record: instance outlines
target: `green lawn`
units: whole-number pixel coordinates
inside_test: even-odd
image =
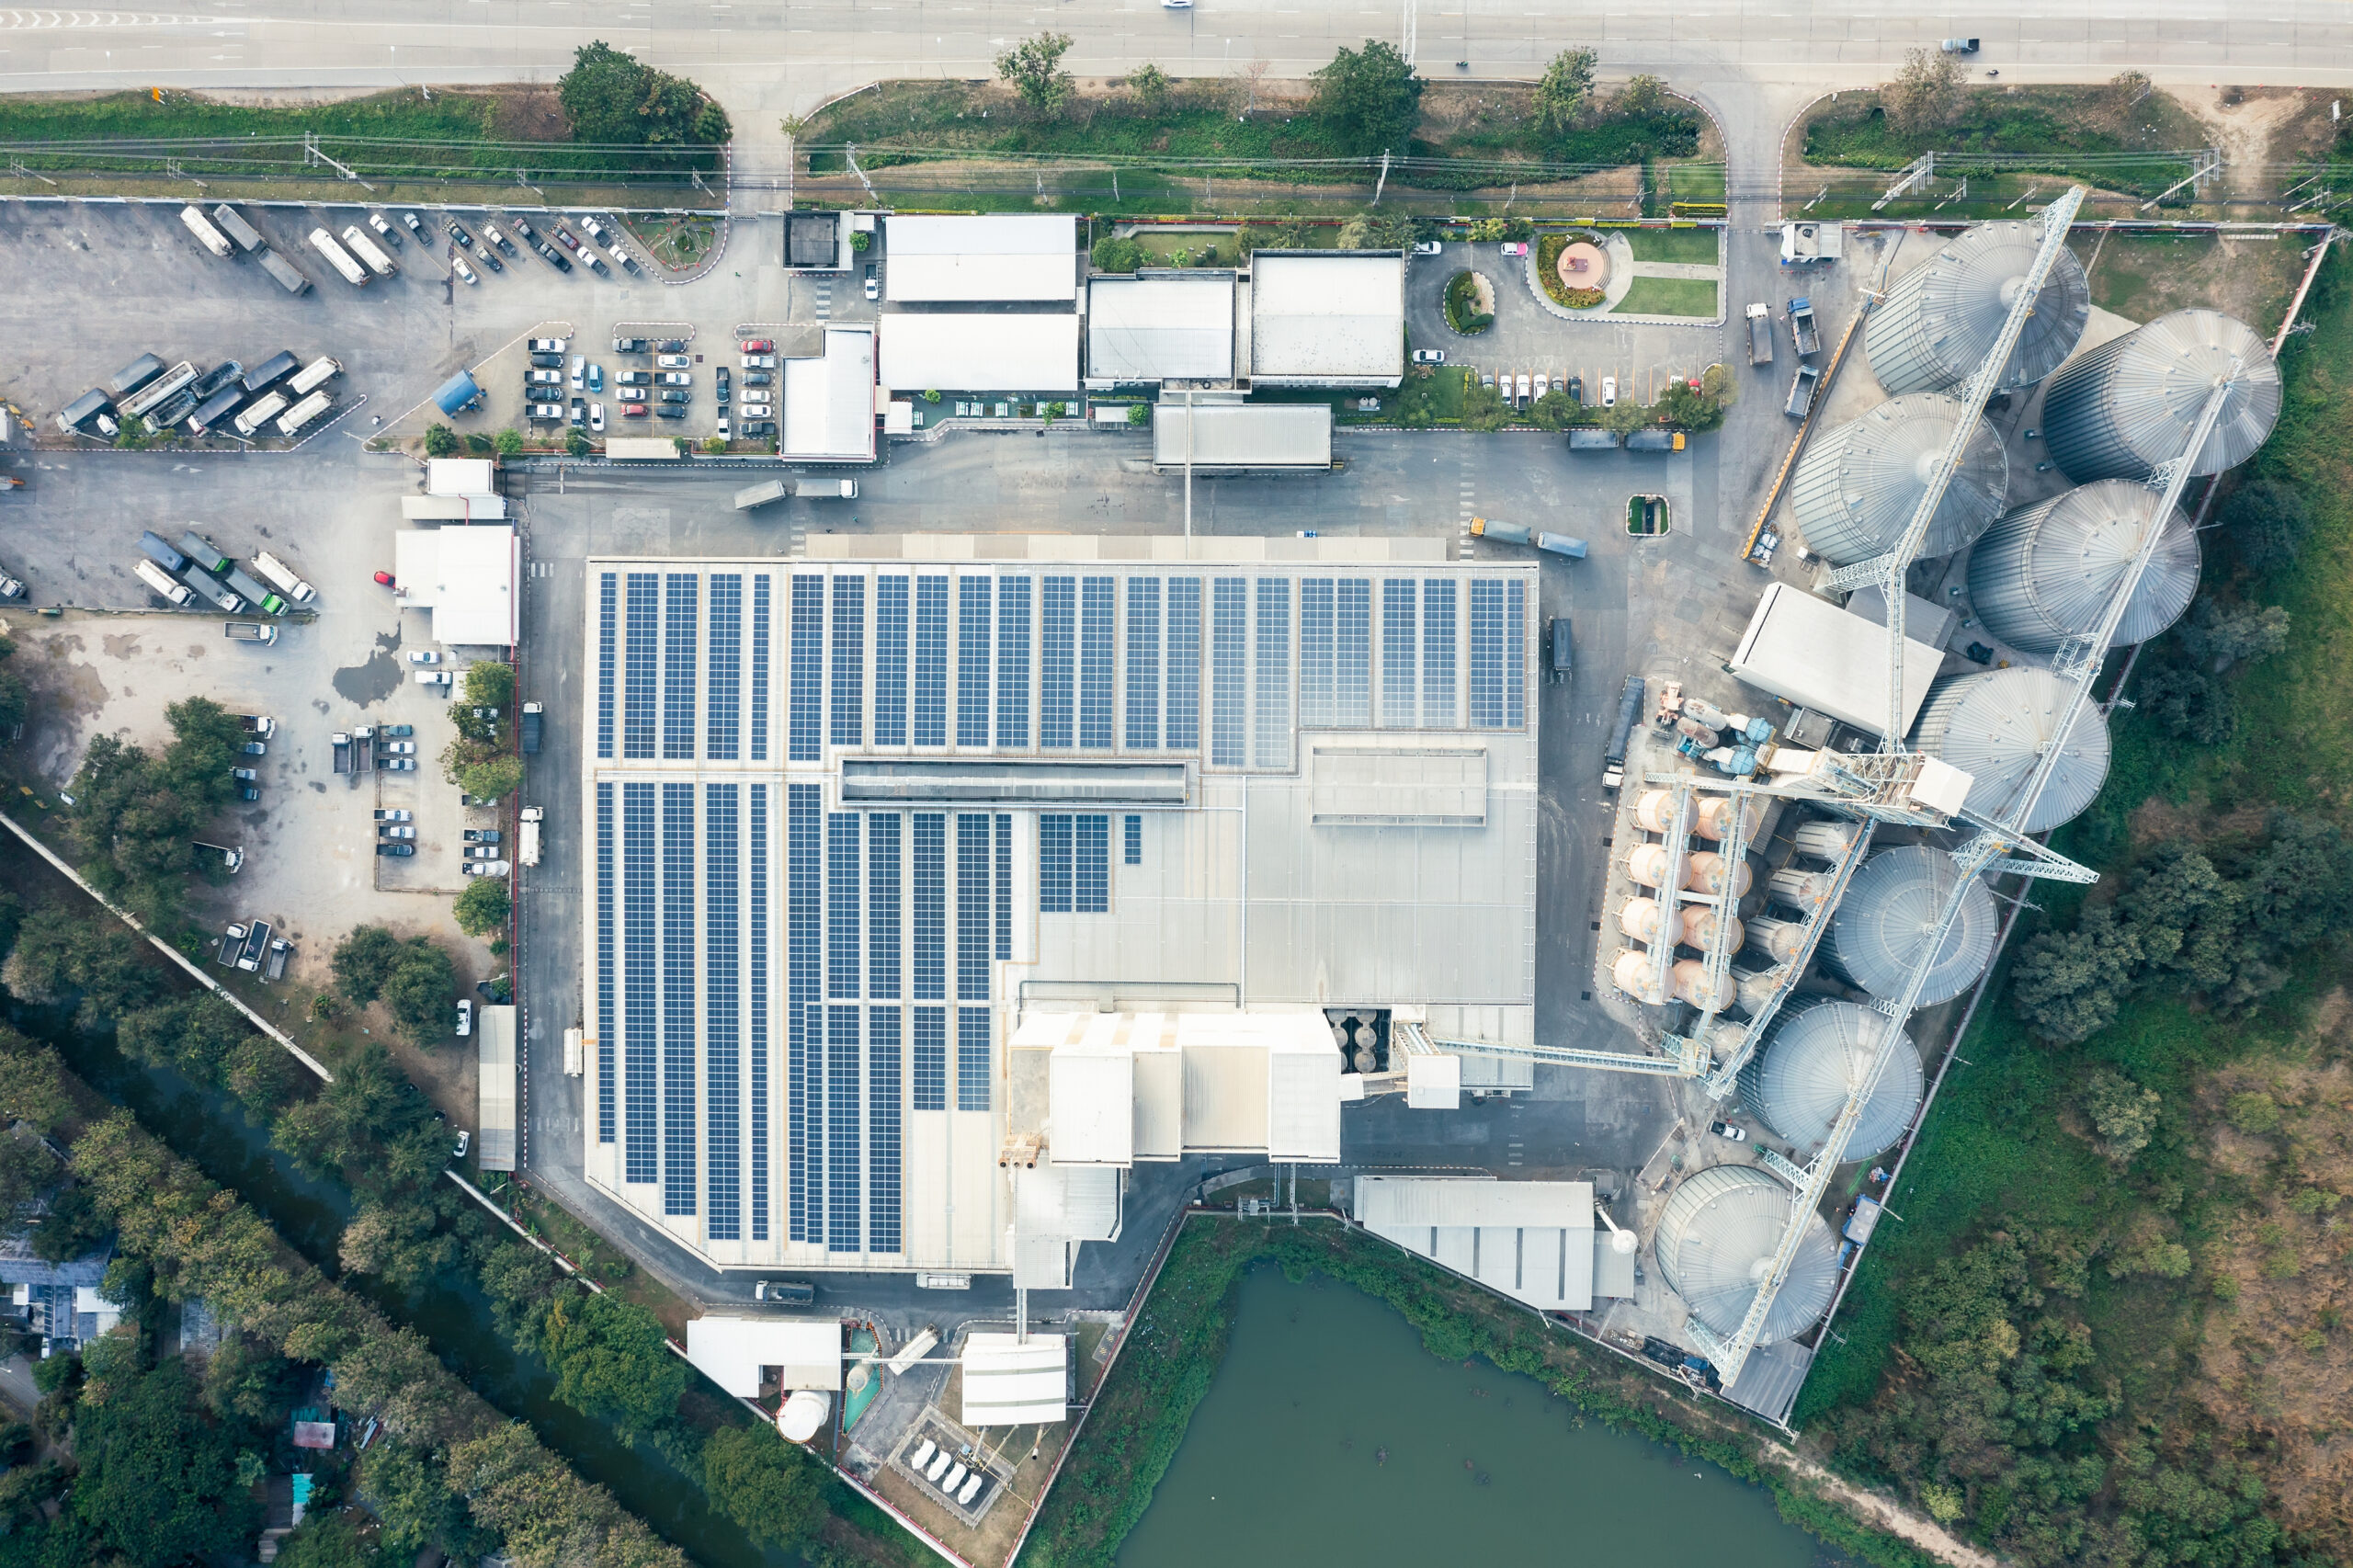
[[[1721,257],[1717,232],[1711,229],[1641,229],[1621,231],[1630,244],[1635,260],[1677,264],[1716,265]]]
[[[1873,93],[1847,94],[1824,108],[1804,130],[1803,156],[1810,165],[1898,170],[1927,150],[1938,153],[1938,174],[1971,172],[1972,194],[1981,178],[1966,161],[1974,153],[2002,159],[2008,166],[2086,181],[2097,187],[2153,197],[2190,172],[2186,161],[2149,154],[2208,145],[2212,134],[2177,101],[2160,92],[2128,105],[2106,85],[2084,87],[1973,88],[1967,91],[1958,120],[1949,127],[1904,133],[1891,127]]]
[[[1611,313],[1712,318],[1717,312],[1717,283],[1707,279],[1638,277]]]

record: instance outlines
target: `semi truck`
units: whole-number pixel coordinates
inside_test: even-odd
[[[135,393],[120,399],[118,404],[119,414],[123,418],[142,417],[190,385],[197,378],[198,370],[191,361],[182,361],[169,370],[149,381]]]
[[[292,603],[303,603],[314,597],[315,589],[281,561],[267,551],[257,552],[254,560],[254,568]]]
[[[273,616],[282,614],[287,608],[284,600],[233,562],[222,575],[229,588],[246,601],[249,606]]]
[[[542,704],[535,701],[522,704],[520,722],[520,750],[525,755],[535,755],[540,751],[541,743]]]
[[[335,269],[355,286],[364,286],[370,281],[370,272],[336,241],[333,233],[323,226],[310,231],[309,243]]]
[[[277,421],[277,427],[281,437],[291,437],[314,422],[333,405],[332,395],[320,390],[304,398]]]
[[[1769,308],[1764,301],[1750,304],[1745,311],[1748,329],[1749,357],[1752,366],[1770,365],[1773,358],[1773,341]]]
[[[263,268],[290,293],[298,296],[310,292],[313,286],[308,278],[275,252],[264,247],[256,254]]]
[[[344,245],[372,272],[381,277],[392,277],[398,269],[388,255],[358,224],[347,227],[342,233]]]
[[[208,573],[191,564],[182,574],[183,582],[200,597],[225,613],[235,614],[246,608],[245,601]]]
[[[1605,752],[1603,781],[1604,790],[1616,790],[1622,784],[1624,761],[1631,733],[1641,717],[1644,696],[1644,681],[1640,676],[1629,676],[1625,680],[1609,743]]]
[[[242,215],[225,202],[214,208],[211,217],[222,231],[247,253],[258,253],[266,248],[263,237]]]
[[[1809,297],[1802,296],[1789,298],[1788,308],[1790,328],[1797,353],[1801,358],[1811,358],[1820,350],[1820,340],[1814,315]]]
[[[290,396],[304,397],[324,386],[326,382],[342,374],[343,369],[339,361],[329,356],[322,356],[306,366],[291,379],[286,390]]]
[[[1596,428],[1580,427],[1570,430],[1568,439],[1568,449],[1573,452],[1616,450],[1620,445],[1620,437],[1615,432]]]
[[[735,510],[747,510],[780,499],[795,497],[816,499],[855,499],[858,493],[857,481],[853,479],[777,479],[746,488],[736,493],[733,505]]]
[[[167,575],[153,561],[142,559],[134,563],[134,573],[146,586],[175,607],[184,607],[191,601],[193,596],[188,588]]]
[[[1585,540],[1550,532],[1530,530],[1527,526],[1490,521],[1477,517],[1472,519],[1472,535],[1503,542],[1531,545],[1540,550],[1580,560],[1586,556],[1587,546]]]
[[[230,258],[233,254],[233,243],[193,204],[184,207],[181,213],[182,221],[199,243],[218,258]]]
[[[269,420],[286,409],[289,401],[282,393],[272,392],[237,415],[233,422],[233,428],[241,436],[251,437]]]

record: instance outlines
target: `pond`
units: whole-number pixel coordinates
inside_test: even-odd
[[[1228,1354],[1147,1512],[1119,1553],[1120,1568],[1193,1568],[1212,1556],[1219,1568],[1429,1567],[1461,1562],[1597,1562],[1615,1568],[1686,1568],[1697,1562],[1739,1562],[1743,1568],[1810,1568],[1846,1561],[1779,1517],[1768,1494],[1713,1466],[1579,1416],[1571,1404],[1528,1378],[1434,1358],[1399,1313],[1371,1298],[1320,1276],[1297,1285],[1263,1265],[1244,1279]]]

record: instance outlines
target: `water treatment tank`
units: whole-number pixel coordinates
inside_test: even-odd
[[[1942,393],[1920,392],[1893,399],[1815,438],[1797,466],[1790,491],[1792,513],[1808,548],[1836,566],[1880,557],[1897,545],[1935,472],[1958,420],[1972,416],[1975,426],[1920,546],[1920,558],[1951,555],[1983,533],[2003,509],[2008,478],[2006,449],[1989,423]]]
[[[1745,1165],[1716,1165],[1688,1175],[1669,1196],[1654,1238],[1654,1255],[1664,1281],[1711,1331],[1726,1338],[1737,1333],[1767,1274],[1795,1201],[1791,1192],[1762,1171]],[[1756,1343],[1762,1346],[1787,1339],[1812,1326],[1827,1309],[1836,1281],[1836,1243],[1826,1223],[1812,1215],[1795,1259],[1766,1315]]]
[[[2044,655],[2053,654],[2068,638],[2094,632],[2154,525],[2163,497],[2137,482],[2103,479],[2002,517],[1977,543],[1967,574],[1972,609],[1990,632],[2014,648]],[[2112,645],[2143,642],[2167,629],[2188,610],[2199,585],[2200,562],[2194,531],[2177,508],[2165,519],[2158,544],[2131,597]]]
[[[2267,344],[2244,324],[2215,310],[2198,308],[2171,312],[2082,355],[2051,381],[2044,402],[2042,435],[2052,459],[2078,484],[2109,478],[2141,480],[2184,451],[2209,392],[2238,358],[2242,371],[2203,452],[2191,466],[2192,476],[2214,475],[2243,461],[2267,439],[2279,414],[2282,385]]]
[[[2040,748],[2054,733],[2071,692],[2067,685],[2045,669],[2018,667],[1949,677],[1933,684],[1914,729],[1915,745],[1972,777],[1965,802],[1969,809],[1991,820],[2002,821],[2037,767]],[[2097,795],[2109,767],[2109,738],[2106,722],[2096,703],[2079,707],[2071,733],[2061,743],[2061,757],[2022,827],[2028,833],[2044,832],[2075,819]]]
[[[1736,864],[1729,863],[1722,855],[1700,850],[1688,856],[1686,886],[1689,890],[1713,895],[1724,894],[1729,881],[1731,895],[1735,898],[1746,896],[1753,883],[1753,872],[1745,859]]]
[[[1899,278],[1865,322],[1864,346],[1873,375],[1891,396],[1963,386],[1988,356],[2040,247],[2040,225],[2018,221],[1980,224],[1944,243],[1932,258]],[[2056,370],[2075,350],[2089,319],[2088,286],[2083,266],[2070,251],[2062,250],[2043,284],[1996,391],[2029,386]]]
[[[1861,824],[1836,821],[1816,821],[1803,824],[1792,834],[1792,844],[1797,852],[1822,860],[1835,863],[1843,859],[1862,832]]]
[[[1689,832],[1693,806],[1688,797],[1679,814],[1676,809],[1676,799],[1673,791],[1666,790],[1653,790],[1644,792],[1636,802],[1636,818],[1643,831],[1663,835],[1669,835],[1679,822],[1683,832]]]
[[[1924,845],[1881,849],[1857,870],[1819,948],[1826,967],[1853,985],[1884,999],[1901,995],[1913,965],[1925,955],[1927,944],[1960,872],[1948,854]],[[1973,881],[1917,1002],[1925,1006],[1949,1000],[1972,984],[1992,960],[1998,925],[1994,899],[1982,882]]]
[[[1860,1075],[1871,1067],[1890,1019],[1874,1009],[1824,997],[1793,998],[1778,1015],[1764,1045],[1741,1071],[1738,1082],[1743,1106],[1770,1131],[1809,1155],[1822,1148]],[[1908,1034],[1902,1034],[1865,1105],[1845,1153],[1847,1159],[1865,1159],[1893,1145],[1910,1124],[1922,1100],[1924,1075],[1919,1052]]]
[[[1795,960],[1802,947],[1805,928],[1802,923],[1764,916],[1745,922],[1745,934],[1751,947],[1778,964],[1786,963]]]
[[[832,1402],[830,1393],[813,1390],[800,1390],[791,1392],[779,1410],[778,1424],[779,1434],[790,1441],[805,1442],[813,1437],[829,1418]]]
[[[1730,796],[1708,796],[1699,803],[1696,824],[1698,833],[1707,839],[1722,841],[1731,836],[1734,814]],[[1762,822],[1762,808],[1752,800],[1740,814],[1745,818],[1745,836],[1753,840]]]

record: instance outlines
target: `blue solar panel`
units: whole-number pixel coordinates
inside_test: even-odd
[[[624,758],[653,758],[655,750],[659,624],[659,574],[652,573],[630,573],[627,583],[627,623],[622,722]]]
[[[1040,906],[1041,914],[1066,914],[1072,912],[1073,889],[1073,817],[1067,813],[1040,813]]]
[[[957,745],[984,749],[989,742],[990,581],[986,576],[972,575],[958,578],[958,634]]]
[[[819,760],[822,748],[824,577],[813,574],[795,574],[791,580],[790,704],[788,759],[794,761]]]
[[[1049,575],[1042,580],[1040,608],[1040,702],[1039,744],[1042,748],[1066,748],[1074,745],[1074,661],[1076,643],[1076,578]]]
[[[1504,667],[1505,651],[1505,593],[1501,579],[1473,579],[1470,585],[1470,668],[1468,710],[1471,728],[1492,729],[1503,727],[1506,715]]]
[[[765,761],[768,757],[770,617],[770,577],[764,574],[754,577],[751,690],[751,761]]]
[[[1431,579],[1423,582],[1423,702],[1422,722],[1423,727],[1449,729],[1457,726],[1457,585],[1453,580]]]
[[[999,961],[1011,960],[1013,821],[1011,815],[1000,813],[995,817],[995,958]]]
[[[1123,863],[1131,866],[1142,864],[1142,817],[1137,813],[1124,816],[1123,830]]]
[[[865,676],[865,580],[859,576],[845,575],[833,578],[832,676],[830,741],[835,746],[855,748],[864,744],[863,691]]]
[[[1525,723],[1525,583],[1517,577],[1507,581],[1505,625],[1504,671],[1506,699],[1505,724],[1515,729]]]
[[[1240,767],[1246,764],[1247,661],[1246,580],[1239,578],[1219,578],[1212,581],[1211,762],[1215,767]]]
[[[1290,586],[1290,579],[1263,577],[1257,580],[1256,650],[1256,689],[1253,759],[1257,767],[1286,767],[1291,762]]]
[[[906,744],[909,580],[904,574],[884,574],[876,578],[874,642],[873,744],[879,747],[895,747]]]
[[[912,855],[910,896],[912,926],[911,995],[919,1001],[946,999],[946,815],[918,812],[912,817]]]
[[[871,998],[895,1000],[901,996],[901,817],[879,812],[868,818],[868,994]]]
[[[1129,749],[1153,750],[1160,746],[1160,633],[1161,580],[1155,577],[1130,577],[1126,583],[1127,607],[1126,745]]]
[[[634,1183],[654,1183],[660,1174],[655,1110],[658,1008],[657,968],[659,947],[655,882],[656,858],[653,784],[623,784],[623,849],[624,1086],[624,1180]]]
[[[822,984],[822,788],[818,785],[788,785],[787,895],[788,989],[787,1023],[788,1238],[796,1242],[813,1239],[813,1221],[807,1200],[814,1189],[816,1164],[811,1153],[817,1118],[812,1115],[818,1044],[809,1034]]]
[[[991,1054],[991,1009],[985,1006],[962,1006],[958,1009],[958,1109],[967,1111],[989,1111],[992,1075]]]
[[[706,675],[707,688],[706,756],[712,760],[737,761],[741,754],[742,575],[712,574],[709,586],[709,650]]]
[[[692,574],[670,574],[666,580],[662,756],[671,761],[694,759],[697,708],[699,577]]]
[[[826,1007],[825,1095],[825,1242],[829,1252],[859,1251],[861,1224],[860,1047],[860,1008],[838,1005]]]
[[[665,1215],[687,1216],[695,1213],[697,1194],[697,1124],[695,886],[695,789],[688,783],[664,783],[663,795],[662,1021],[663,1174]]]
[[[608,781],[596,784],[597,816],[597,1119],[599,1142],[611,1143],[616,1136],[615,1028],[616,1022],[615,920],[613,785]]]
[[[705,910],[704,916],[706,1211],[710,1240],[741,1239],[741,1061],[739,883],[739,785],[705,786]]]
[[[1381,661],[1381,722],[1388,727],[1412,727],[1415,723],[1417,699],[1416,638],[1416,582],[1409,578],[1384,579]]]
[[[963,1001],[986,1001],[990,996],[991,922],[990,917],[990,818],[984,814],[959,813],[956,817],[957,857],[956,874],[957,994]]]
[[[769,1239],[768,981],[767,785],[750,785],[747,881],[749,975],[749,1101],[752,1240]]]
[[[1201,642],[1201,585],[1199,578],[1174,577],[1167,581],[1166,676],[1165,747],[1171,750],[1191,750],[1199,744],[1199,671]]]
[[[1088,813],[1077,815],[1074,822],[1074,908],[1075,913],[1108,913],[1109,905],[1109,819],[1107,814]]]
[[[913,744],[919,746],[947,744],[949,581],[945,576],[926,575],[915,579]]]
[[[870,1009],[868,1045],[868,1250],[883,1254],[897,1253],[902,1247],[901,1204],[901,1013],[896,1006]]]
[[[1330,726],[1335,721],[1335,626],[1334,581],[1328,578],[1309,578],[1300,581],[1300,672],[1299,717],[1302,726]]]
[[[1361,728],[1371,724],[1371,585],[1369,579],[1347,579],[1338,581],[1335,639],[1334,723]]]
[[[618,574],[609,571],[600,574],[598,624],[598,702],[597,733],[597,757],[606,760],[613,756],[617,674],[616,665],[618,626]]]
[[[1087,749],[1108,749],[1113,743],[1115,582],[1110,576],[1085,578],[1082,588],[1079,676],[1079,746]]]
[[[1020,576],[999,579],[997,597],[998,638],[996,670],[997,693],[995,744],[1001,748],[1027,749],[1029,745],[1030,637],[1030,578]]]
[[[859,818],[856,813],[830,813],[827,825],[827,996],[831,999],[853,999],[860,995],[860,930],[862,904],[859,846]]]
[[[918,1111],[946,1110],[946,1007],[918,1006],[912,1009],[910,1082],[912,1109]]]

